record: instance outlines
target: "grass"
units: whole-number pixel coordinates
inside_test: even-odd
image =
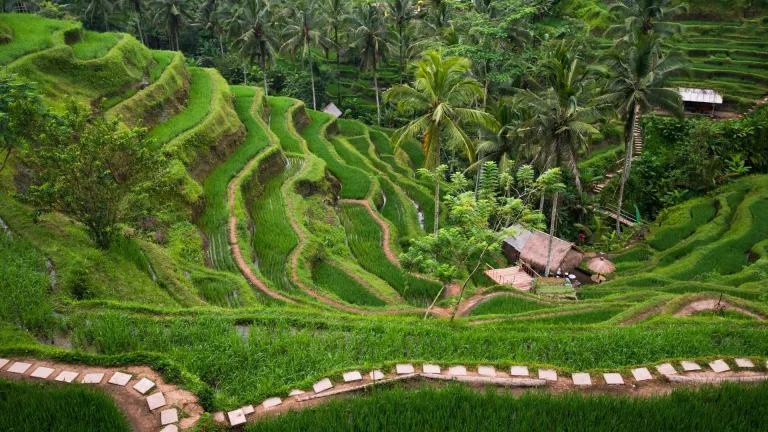
[[[274,134],[278,137],[281,147],[287,152],[301,154],[303,151],[301,143],[290,131],[287,123],[292,120],[288,110],[296,104],[296,100],[290,98],[278,97],[270,97],[268,100],[270,107],[271,118],[270,123],[270,127]]]
[[[64,386],[48,383],[13,382],[0,379],[0,430],[11,432],[35,432],[40,431],[63,432],[122,431],[129,432],[131,428],[125,416],[106,393],[99,389],[77,385]]]
[[[6,65],[25,55],[52,47],[56,42],[55,33],[66,29],[79,27],[79,23],[48,19],[36,15],[11,13],[13,14],[0,14],[0,21],[13,31],[13,39],[8,43],[0,45],[0,65]]]
[[[336,401],[299,412],[292,412],[250,425],[245,429],[249,432],[334,431],[506,431],[510,430],[541,431],[565,430],[570,431],[641,432],[706,430],[751,431],[761,429],[765,424],[766,409],[761,402],[768,394],[768,384],[762,383],[751,387],[729,384],[692,389],[682,388],[664,396],[639,397],[608,395],[593,396],[576,393],[553,395],[544,393],[528,392],[521,395],[492,390],[481,393],[456,384],[441,388],[428,388],[410,389],[404,386],[366,391],[364,395]]]
[[[155,61],[155,65],[150,69],[149,76],[149,82],[153,83],[159,79],[163,72],[173,59],[175,52],[169,51],[158,51],[156,50],[151,52]]]
[[[189,90],[189,97],[186,108],[181,112],[161,124],[150,131],[146,138],[155,141],[155,146],[160,146],[170,141],[175,137],[190,129],[203,120],[208,113],[212,97],[213,84],[210,76],[204,69],[198,68],[190,68],[191,75],[192,77]]]
[[[82,37],[77,43],[71,45],[75,58],[82,60],[89,60],[99,58],[105,56],[119,41],[123,36],[118,33],[103,33],[85,30]]]
[[[53,310],[52,305],[47,295],[50,284],[45,257],[29,241],[16,238],[0,231],[0,260],[3,264],[0,268],[0,319],[13,324],[21,328],[37,332],[49,332]]]
[[[348,303],[358,305],[379,307],[387,305],[384,301],[375,296],[353,278],[339,268],[324,261],[320,261],[312,268],[312,276],[314,283],[339,297],[339,298]]]
[[[665,215],[659,218],[663,223],[660,228],[654,231],[653,236],[649,236],[649,244],[657,250],[662,251],[667,250],[692,234],[700,226],[708,222],[714,218],[716,211],[712,201],[704,199],[704,200],[689,201],[686,205],[676,207],[665,213]]]
[[[494,314],[503,315],[510,315],[550,308],[550,306],[514,296],[496,296],[478,305],[472,310],[470,315],[474,316],[479,315],[490,315]]]

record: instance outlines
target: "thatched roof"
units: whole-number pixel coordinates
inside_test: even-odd
[[[526,243],[533,234],[533,232],[524,228],[520,225],[513,225],[514,235],[509,235],[504,241],[518,251],[522,251]]]
[[[515,235],[507,238],[505,242],[520,252],[520,260],[534,268],[543,271],[546,265],[550,236],[544,232],[526,230],[520,226],[515,226]],[[553,236],[552,255],[550,269],[550,273],[555,273],[559,267],[562,272],[569,272],[579,265],[583,259],[583,255],[580,249],[573,244]]]

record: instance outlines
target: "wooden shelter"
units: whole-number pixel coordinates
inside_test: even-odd
[[[341,117],[342,113],[340,109],[332,102],[331,101],[323,110],[323,112],[332,115],[336,117]]]
[[[520,225],[514,226],[515,234],[507,237],[502,245],[502,251],[511,264],[518,261],[526,264],[538,272],[544,275],[547,259],[550,236],[540,231],[527,230]],[[574,244],[556,237],[552,237],[552,253],[550,265],[550,273],[554,275],[559,268],[562,273],[570,272],[580,264],[583,259],[583,252]]]
[[[716,107],[723,104],[723,96],[714,90],[710,89],[688,88],[682,88],[682,87],[677,90],[681,95],[685,110],[691,112],[705,113],[714,116],[714,112]]]

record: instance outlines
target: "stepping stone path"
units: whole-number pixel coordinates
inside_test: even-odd
[[[384,379],[385,375],[379,370],[374,370],[369,373],[369,378],[370,376],[371,380],[375,381],[379,380]]]
[[[154,410],[161,407],[166,405],[166,401],[164,396],[162,392],[158,392],[151,395],[146,398],[148,405],[150,410]]]
[[[333,385],[330,379],[326,378],[320,381],[319,381],[313,385],[313,390],[317,393],[327,390],[333,387]]]
[[[305,393],[304,391],[296,389],[293,389],[289,394],[290,397],[301,395]],[[373,380],[373,377],[372,378]]]
[[[683,361],[682,360],[681,365],[685,372],[694,371],[699,371],[702,369],[701,366],[694,362],[688,361]]]
[[[31,377],[37,378],[46,379],[54,372],[54,369],[40,366],[32,372]]]
[[[73,382],[79,374],[80,373],[68,371],[62,371],[55,379],[55,381],[57,381],[69,383]]]
[[[604,373],[604,378],[606,382],[606,384],[611,385],[623,385],[624,381],[620,373]]]
[[[227,413],[231,426],[236,426],[241,425],[246,423],[246,418],[244,413],[242,409],[238,409]]]
[[[709,363],[710,368],[716,373],[720,373],[731,370],[730,369],[730,368],[726,362],[721,359],[719,359]]]
[[[8,372],[16,373],[18,374],[22,374],[26,372],[31,366],[31,364],[27,363],[19,362],[15,362],[8,370]]]
[[[539,379],[550,381],[557,381],[557,374],[555,370],[551,369],[539,369],[538,372]]]
[[[7,364],[9,363],[9,360],[5,359],[0,359],[0,368],[2,368]]]
[[[132,387],[141,394],[145,394],[156,385],[151,381],[146,378],[143,378]]]
[[[255,408],[251,405],[248,405],[241,408],[244,414],[247,415],[251,414],[255,412]]]
[[[495,368],[492,366],[478,366],[477,373],[478,371],[478,375],[490,377],[495,377],[497,374]]]
[[[652,380],[652,376],[647,368],[638,368],[636,369],[632,369],[632,373],[635,380],[639,382],[640,381]]]
[[[120,372],[116,372],[110,379],[108,383],[119,386],[126,386],[131,379],[132,375]]]
[[[465,367],[463,366],[453,366],[448,369],[448,374],[454,376],[463,376],[467,375],[467,371]]]
[[[177,410],[175,408],[171,408],[163,411],[161,411],[161,424],[163,426],[178,422],[179,419]]]
[[[81,382],[81,383],[86,384],[100,384],[104,377],[104,373],[92,373],[90,374],[86,374]]]
[[[358,371],[352,371],[350,372],[344,373],[343,376],[344,382],[351,382],[363,380],[360,372]]]
[[[663,375],[667,376],[670,375],[675,375],[678,373],[671,364],[667,363],[665,363],[656,366],[657,371]]]
[[[397,364],[396,367],[396,373],[399,375],[410,374],[414,373],[414,368],[412,364]]]
[[[179,432],[178,426],[174,425],[167,425],[169,426],[165,426],[160,432]]]
[[[513,376],[529,376],[529,372],[527,367],[525,366],[512,366],[510,370],[510,375]]]
[[[735,359],[736,365],[740,368],[755,368],[754,364],[751,360],[744,358],[737,358]]]
[[[268,409],[279,405],[282,404],[282,399],[278,397],[276,397],[265,400],[262,404],[265,409]]]
[[[424,364],[422,368],[423,372],[423,373],[432,374],[439,374],[441,373],[441,369],[439,365],[429,364]]]
[[[591,378],[589,374],[587,373],[573,373],[572,376],[573,384],[579,386],[591,386],[592,384]]]

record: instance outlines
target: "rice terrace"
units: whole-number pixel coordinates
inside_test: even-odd
[[[768,425],[768,0],[200,0],[6,0],[0,6],[0,431],[611,431],[767,431]]]

